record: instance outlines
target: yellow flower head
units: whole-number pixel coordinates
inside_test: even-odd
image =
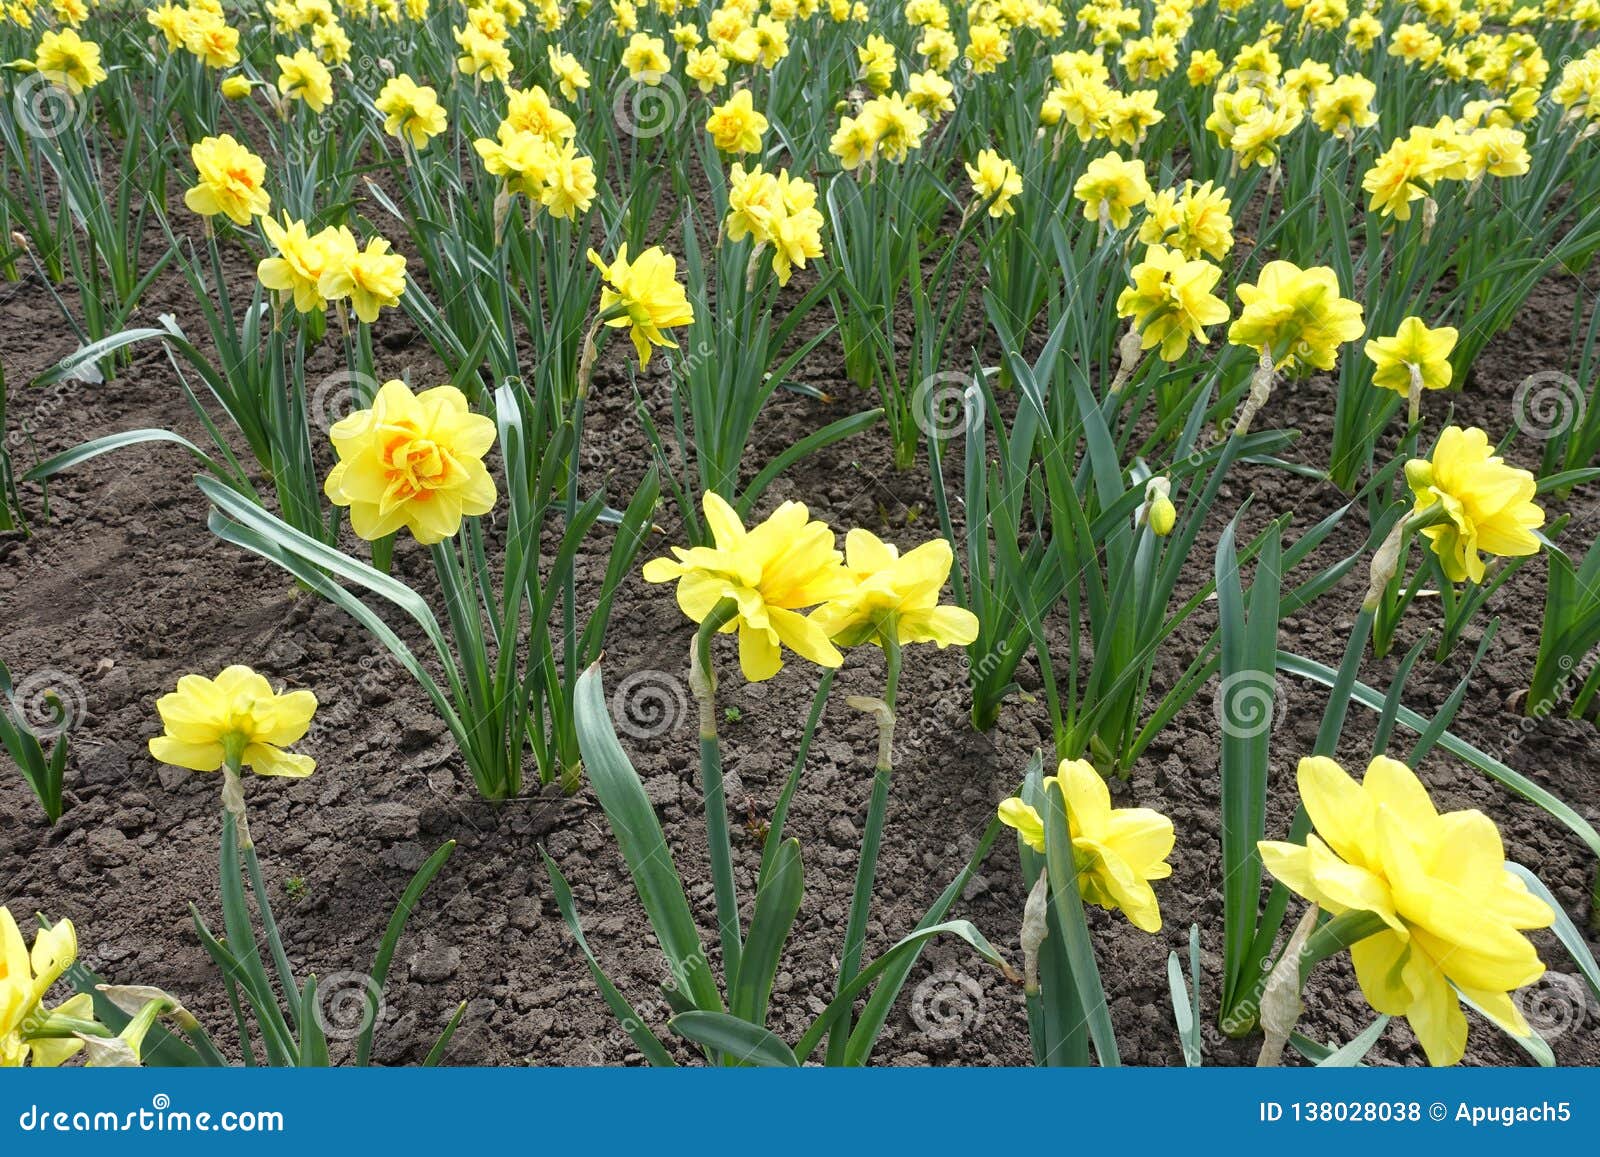
[[[263,259],[257,266],[257,275],[263,286],[269,290],[292,293],[296,309],[303,313],[320,312],[327,304],[320,290],[320,280],[327,269],[347,263],[354,252],[354,240],[347,232],[329,228],[312,237],[303,222],[291,220],[286,214],[282,225],[270,217],[262,217],[262,229],[279,255]]]
[[[1192,261],[1206,255],[1220,261],[1232,248],[1234,223],[1231,217],[1231,202],[1225,191],[1208,181],[1198,186],[1188,179],[1181,190],[1166,189],[1152,195],[1146,205],[1147,214],[1140,227],[1138,240],[1147,245],[1161,245],[1175,248]]]
[[[965,166],[977,203],[988,202],[988,216],[998,218],[1015,212],[1010,200],[1022,191],[1022,176],[1016,166],[993,149],[983,149],[978,155],[977,164]]]
[[[871,152],[882,156],[886,161],[897,164],[903,162],[911,149],[921,147],[923,136],[928,127],[926,119],[897,92],[871,99],[862,107],[858,122],[860,129],[871,142]]]
[[[877,94],[885,93],[892,85],[897,64],[895,48],[891,43],[879,35],[873,34],[868,37],[866,44],[857,49],[858,60],[862,70],[861,79],[868,89]]]
[[[590,85],[590,77],[577,58],[552,44],[547,46],[547,57],[550,69],[564,97],[570,101],[576,101],[580,90],[587,89]]]
[[[942,649],[950,644],[967,645],[976,639],[979,625],[976,616],[960,607],[939,605],[938,600],[952,567],[953,555],[948,542],[941,538],[924,543],[902,556],[897,549],[864,529],[853,529],[846,535],[846,570],[854,585],[816,610],[810,617],[839,646],[855,646],[870,642],[881,647],[891,627],[898,644],[934,642]]]
[[[224,78],[219,87],[224,98],[231,101],[244,99],[250,95],[255,86],[249,77],[237,75]]]
[[[1545,513],[1534,500],[1538,488],[1531,472],[1509,465],[1493,452],[1483,429],[1451,426],[1442,431],[1430,459],[1412,459],[1406,466],[1406,478],[1415,498],[1413,517],[1439,506],[1446,520],[1422,528],[1450,581],[1482,582],[1486,568],[1479,552],[1507,558],[1536,554],[1541,544],[1534,531],[1545,523]]]
[[[768,519],[747,531],[732,508],[717,493],[707,492],[702,504],[715,546],[672,549],[676,559],[656,558],[646,564],[642,576],[650,583],[677,581],[677,604],[690,619],[701,623],[725,598],[737,601],[738,614],[720,629],[725,633],[738,629],[741,670],[749,681],[770,679],[782,667],[781,646],[825,667],[839,667],[843,658],[821,625],[798,611],[847,593],[854,582],[845,570],[831,530],[823,522],[811,520],[804,504],[785,501]]]
[[[185,192],[185,203],[193,212],[208,217],[223,214],[239,225],[248,225],[254,216],[264,216],[270,211],[270,197],[264,187],[265,163],[228,133],[217,137],[207,137],[192,146],[191,157],[197,169],[197,184]]]
[[[392,380],[382,385],[370,409],[356,411],[335,424],[329,432],[338,460],[325,482],[325,494],[336,505],[349,507],[352,529],[365,540],[378,540],[406,526],[423,545],[433,545],[457,534],[464,516],[480,516],[493,508],[498,491],[482,460],[496,438],[493,419],[470,412],[464,395],[453,386],[440,386],[415,395],[403,381]]]
[[[320,113],[333,96],[331,76],[325,66],[310,49],[300,48],[291,56],[277,55],[276,60],[280,71],[277,88],[285,98],[302,100],[315,113]]]
[[[1173,363],[1183,355],[1191,338],[1201,344],[1206,344],[1205,327],[1222,323],[1229,318],[1228,306],[1211,292],[1221,277],[1222,269],[1204,260],[1188,260],[1181,252],[1151,245],[1143,260],[1130,271],[1132,284],[1120,293],[1116,305],[1118,317],[1130,318],[1141,337],[1141,347],[1146,350],[1159,346],[1159,357]]]
[[[1105,781],[1088,761],[1065,760],[1060,763],[1057,775],[1044,781],[1058,785],[1066,805],[1078,882],[1084,901],[1107,909],[1123,911],[1134,926],[1152,934],[1162,928],[1159,904],[1150,881],[1168,878],[1172,869],[1165,861],[1175,845],[1174,828],[1169,818],[1149,808],[1113,808]],[[1000,803],[997,814],[1003,823],[1015,829],[1028,845],[1041,854],[1046,850],[1043,820],[1035,809],[1015,796]]]
[[[731,154],[760,151],[763,136],[768,126],[767,118],[754,108],[750,91],[741,88],[725,103],[715,108],[708,118],[705,127],[719,151]]]
[[[600,310],[606,325],[615,328],[628,328],[642,368],[648,365],[653,347],[677,348],[675,342],[663,331],[693,323],[694,313],[684,288],[676,279],[676,260],[656,245],[646,249],[630,263],[625,243],[608,266],[594,249],[588,251],[589,261],[600,269],[604,280],[601,291]]]
[[[1144,204],[1152,196],[1143,163],[1135,159],[1123,161],[1118,153],[1113,152],[1091,162],[1074,187],[1074,195],[1084,204],[1084,215],[1088,220],[1107,222],[1114,228],[1123,229],[1130,223],[1133,209]]]
[[[329,248],[339,259],[328,263],[319,281],[319,292],[328,300],[349,299],[359,320],[369,325],[376,320],[381,309],[396,307],[406,286],[405,256],[390,253],[388,240],[380,237],[371,240],[364,250],[356,250],[353,239]],[[349,231],[340,227],[341,242]]]
[[[657,86],[672,66],[665,52],[665,44],[662,39],[643,33],[633,33],[620,61],[629,70],[630,79]]]
[[[38,74],[76,95],[106,80],[107,73],[100,63],[101,51],[97,43],[82,39],[74,29],[68,28],[58,31],[46,31],[38,44],[33,62]]]
[[[239,63],[240,55],[238,49],[239,31],[228,25],[220,14],[204,10],[191,9],[183,27],[183,41],[186,51],[203,61],[207,67],[215,69],[230,68]]]
[[[1413,374],[1424,389],[1443,389],[1451,383],[1452,371],[1449,356],[1457,342],[1458,332],[1454,327],[1427,328],[1419,317],[1409,316],[1400,323],[1395,336],[1368,340],[1363,352],[1377,366],[1372,384],[1406,395],[1410,392]]]
[[[19,1067],[29,1062],[36,1067],[56,1067],[84,1047],[76,1037],[23,1040],[23,1028],[42,1014],[56,1013],[68,1017],[88,1019],[94,1018],[93,997],[87,994],[78,994],[54,1009],[43,1008],[44,997],[77,958],[78,942],[72,921],[65,919],[37,932],[31,954],[10,910],[0,905],[0,1068]]]
[[[1336,77],[1328,84],[1317,90],[1311,102],[1312,119],[1318,129],[1341,139],[1348,139],[1358,130],[1376,123],[1378,117],[1371,104],[1376,95],[1376,85],[1364,76],[1345,74]]]
[[[315,695],[309,689],[277,694],[264,677],[244,665],[231,665],[213,680],[196,674],[182,676],[175,691],[158,698],[156,705],[165,733],[148,741],[149,753],[160,762],[194,771],[216,771],[228,764],[249,769],[258,775],[302,778],[310,775],[317,765],[311,757],[281,750],[305,737],[318,704]]]
[[[385,116],[384,131],[395,138],[409,140],[415,149],[423,149],[432,137],[444,131],[447,123],[445,110],[439,103],[436,91],[431,87],[417,84],[411,77],[403,74],[387,80],[375,101],[375,108]]]
[[[727,83],[727,59],[714,47],[701,48],[693,48],[688,51],[685,64],[685,73],[688,78],[695,81],[701,93],[708,93]]]
[[[944,114],[953,111],[955,107],[953,83],[943,77],[936,71],[930,68],[922,72],[914,73],[909,78],[906,100],[907,104],[927,118],[936,121]]]
[[[1300,797],[1316,830],[1300,845],[1263,840],[1259,848],[1267,870],[1293,891],[1335,915],[1351,911],[1372,912],[1383,920],[1384,928],[1350,947],[1362,994],[1378,1013],[1406,1017],[1433,1065],[1453,1065],[1464,1055],[1468,1026],[1457,999],[1457,989],[1506,1030],[1525,1037],[1532,1032],[1509,994],[1539,979],[1545,968],[1522,930],[1550,926],[1554,913],[1506,869],[1502,841],[1493,821],[1477,810],[1438,813],[1420,781],[1406,765],[1382,756],[1373,759],[1359,785],[1329,757],[1302,759],[1297,774]]]
[[[1270,357],[1274,367],[1333,369],[1340,344],[1359,338],[1364,330],[1361,305],[1342,297],[1335,272],[1329,267],[1301,268],[1288,261],[1273,261],[1264,266],[1256,284],[1238,286],[1237,293],[1244,307],[1228,331],[1228,342],[1250,348]]]

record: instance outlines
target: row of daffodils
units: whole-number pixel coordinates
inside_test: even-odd
[[[1451,732],[1467,684],[1428,721],[1406,707],[1406,676],[1426,645],[1443,665],[1469,636],[1491,651],[1494,594],[1514,581],[1522,614],[1548,589],[1526,713],[1593,715],[1600,696],[1600,550],[1581,557],[1560,504],[1600,476],[1600,322],[1574,337],[1565,423],[1537,428],[1490,399],[1456,418],[1481,353],[1549,277],[1584,271],[1600,244],[1600,8],[1595,0],[1308,0],[869,0],[275,0],[247,10],[206,0],[118,7],[81,0],[0,2],[0,69],[13,119],[0,126],[0,277],[45,283],[81,346],[37,381],[115,392],[138,347],[160,343],[187,386],[206,387],[206,441],[148,428],[120,432],[28,464],[0,437],[0,530],[28,529],[34,483],[152,440],[185,444],[198,466],[196,505],[213,533],[349,615],[406,673],[481,796],[512,807],[536,786],[590,793],[602,809],[663,959],[668,1006],[613,983],[558,861],[544,853],[549,905],[635,1050],[652,1064],[868,1064],[928,943],[945,939],[1014,985],[1037,1064],[1121,1063],[1096,949],[1108,938],[1171,936],[1173,871],[1217,861],[1208,829],[1158,812],[1143,756],[1158,732],[1211,699],[1222,731],[1216,764],[1182,771],[1220,784],[1220,918],[1172,940],[1220,966],[1202,994],[1172,960],[1174,1058],[1205,1060],[1194,1000],[1231,1036],[1261,1035],[1261,1063],[1352,1053],[1294,1030],[1302,1009],[1332,1000],[1316,966],[1348,952],[1378,1039],[1400,1056],[1453,1065],[1469,1054],[1467,1008],[1544,1061],[1554,1056],[1521,1009],[1548,947],[1582,948],[1574,917],[1509,851],[1483,811],[1440,811],[1424,780],[1448,758],[1520,793],[1597,855],[1600,833],[1550,790]],[[332,755],[312,730],[318,696],[241,654],[217,674],[172,672],[149,757],[220,779],[219,897],[190,911],[215,982],[186,995],[94,972],[93,912],[74,922],[0,911],[0,1066],[368,1062],[395,945],[455,849],[443,844],[416,871],[371,958],[361,1032],[329,1046],[312,965],[285,950],[247,805],[256,777],[303,780]],[[1000,727],[1022,712],[1050,739],[994,796],[986,827],[915,921],[875,900],[908,728]],[[806,993],[804,1031],[780,1037],[769,1014],[805,892],[804,848],[785,828],[838,684],[876,734],[859,758],[863,821],[830,990]],[[617,598],[643,600],[684,645],[697,734],[673,760],[698,768],[711,890],[683,878],[601,679],[608,621]],[[761,832],[729,825],[718,671],[811,699],[771,733],[799,737]],[[830,526],[796,468],[818,450],[886,441],[895,469],[928,469],[930,528]],[[67,804],[72,737],[29,728],[0,664],[0,739],[53,823]],[[1285,513],[1227,506],[1277,471],[1348,497],[1303,533]],[[981,929],[959,913],[976,872],[1017,870],[1026,899],[1010,927]],[[1291,676],[1328,688],[1316,745],[1287,751],[1269,725]],[[1280,620],[1344,621],[1355,615],[1336,668],[1286,650]],[[925,711],[926,644],[959,651],[970,703]],[[1367,708],[1379,716],[1379,752],[1358,781],[1335,761]],[[154,325],[141,315],[150,286],[175,282],[193,304]],[[438,1064],[468,1011],[464,1003],[411,1055]],[[339,420],[306,367],[316,356],[338,366]],[[1403,764],[1385,755],[1400,727],[1419,733]],[[617,462],[617,414],[643,451]],[[1327,562],[1335,530],[1361,550]]]

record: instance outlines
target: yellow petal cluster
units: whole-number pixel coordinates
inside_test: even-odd
[[[259,775],[302,778],[311,774],[317,765],[311,757],[281,750],[306,736],[318,702],[310,690],[276,693],[266,679],[245,665],[232,665],[223,670],[214,680],[194,673],[181,677],[175,689],[155,702],[165,733],[149,740],[149,752],[159,762],[203,773],[222,769],[230,761]]]
[[[1290,889],[1336,916],[1349,911],[1371,912],[1383,920],[1384,929],[1351,945],[1351,954],[1363,995],[1377,1012],[1406,1018],[1434,1066],[1458,1063],[1466,1047],[1468,1027],[1456,993],[1468,998],[1505,1030],[1525,1037],[1531,1031],[1510,994],[1538,980],[1545,968],[1523,930],[1550,926],[1554,912],[1506,868],[1502,841],[1493,821],[1477,810],[1439,813],[1416,775],[1402,763],[1382,756],[1373,759],[1359,784],[1330,758],[1302,759],[1296,775],[1301,799],[1315,828],[1303,845],[1265,841],[1259,847],[1266,868]]]

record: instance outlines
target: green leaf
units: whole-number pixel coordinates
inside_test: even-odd
[[[1102,1067],[1120,1066],[1120,1056],[1104,990],[1085,917],[1077,880],[1077,868],[1064,797],[1056,782],[1047,782],[1043,812],[1046,846],[1046,859],[1052,902],[1063,934],[1065,954],[1087,1019],[1090,1036]]]
[[[799,840],[784,840],[776,853],[770,877],[763,877],[738,969],[730,987],[729,1008],[733,1015],[758,1026],[765,1023],[772,984],[786,943],[802,902],[804,886]]]
[[[722,1002],[670,851],[640,778],[616,739],[598,663],[588,668],[578,680],[575,695],[575,714],[579,745],[592,788],[599,800],[629,868],[641,902],[665,953],[675,983],[689,993],[699,1009],[722,1011]]]
[[[415,873],[397,904],[368,973],[367,998],[368,1009],[363,1028],[357,1039],[356,1065],[365,1065],[370,1056],[382,992],[398,941],[412,912],[426,889],[454,851],[456,844],[451,840],[442,845]]]
[[[674,1016],[668,1023],[671,1028],[690,1040],[740,1063],[761,1067],[799,1067],[799,1062],[794,1053],[782,1040],[769,1030],[724,1012],[696,1010]]]
[[[556,902],[569,929],[584,956],[594,979],[611,1011],[652,1065],[659,1067],[673,1067],[675,1063],[663,1044],[646,1026],[644,1021],[605,974],[587,941],[576,913],[569,885],[551,857],[540,847],[540,854],[551,880]]]
[[[165,429],[141,428],[104,436],[87,441],[38,463],[22,477],[24,482],[38,482],[65,472],[99,455],[128,446],[156,442],[177,444],[189,451],[201,464],[220,477],[226,477],[227,473],[221,466],[186,438]]]

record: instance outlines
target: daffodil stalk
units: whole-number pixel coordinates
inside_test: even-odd
[[[848,705],[872,715],[877,722],[879,737],[873,780],[835,992],[843,990],[858,975],[870,912],[892,776],[896,702],[902,661],[896,618],[891,614],[884,619],[879,630],[886,669],[882,698],[850,697]],[[830,1064],[841,1063],[851,1033],[851,1017],[847,1011],[834,1026],[829,1038],[828,1055]]]
[[[739,606],[733,598],[722,599],[702,621],[696,633],[691,657],[690,686],[698,707],[698,728],[702,790],[720,941],[725,968],[736,974],[742,951],[742,933],[727,814],[726,796],[722,774],[721,750],[717,732],[715,700],[716,679],[710,645],[716,633],[738,616]]]

